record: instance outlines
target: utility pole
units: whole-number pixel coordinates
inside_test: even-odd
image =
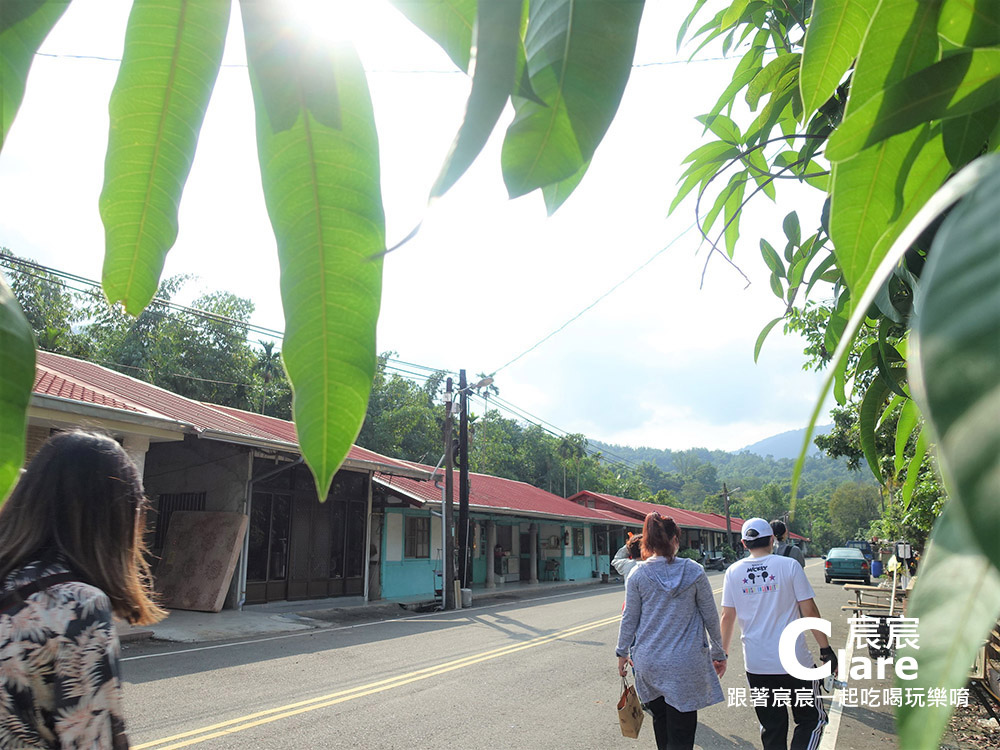
[[[444,429],[445,459],[445,499],[442,517],[445,536],[442,566],[442,578],[444,610],[452,610],[456,608],[454,584],[455,579],[454,556],[453,491],[453,457],[452,424],[453,386],[452,378],[448,377],[446,382],[445,401],[446,411]]]
[[[726,521],[726,527],[727,533],[726,540],[726,544],[730,546],[732,545],[732,537],[731,522],[729,498],[730,493],[725,482],[723,484],[723,491],[722,495],[724,500],[724,506]]]
[[[459,557],[459,579],[461,588],[469,587],[468,561],[469,555],[469,472],[468,449],[468,400],[469,390],[466,379],[466,371],[462,369],[459,376],[460,416],[459,443],[459,451],[460,455],[458,537]]]

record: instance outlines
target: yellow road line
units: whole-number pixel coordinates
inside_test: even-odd
[[[293,716],[381,692],[531,648],[566,638],[620,621],[620,616],[614,616],[519,643],[484,652],[376,682],[259,712],[135,746],[133,750],[142,750],[155,747],[159,750],[175,750]]]

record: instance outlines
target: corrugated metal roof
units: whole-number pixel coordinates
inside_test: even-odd
[[[609,511],[590,509],[526,483],[519,481],[470,472],[470,507],[474,508],[588,520],[595,522],[623,525],[636,525],[634,519]],[[424,502],[437,503],[441,502],[441,490],[432,483],[415,481],[400,477],[387,478],[376,475],[376,481],[386,487],[397,490],[408,496],[417,498]],[[458,501],[459,473],[456,469],[453,473],[456,508]],[[443,484],[444,474],[440,470],[439,479]],[[432,471],[434,467],[422,466],[428,471]]]

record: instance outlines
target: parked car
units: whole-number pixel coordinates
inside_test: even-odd
[[[855,548],[861,550],[865,558],[870,562],[873,560],[873,551],[870,542],[863,540],[853,540],[846,542],[845,547]]]
[[[860,549],[852,547],[837,547],[829,550],[825,558],[825,582],[829,583],[834,579],[862,580],[866,585],[870,585],[871,581],[870,564]]]

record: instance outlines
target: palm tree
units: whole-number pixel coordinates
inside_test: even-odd
[[[260,413],[264,415],[269,384],[281,371],[280,351],[274,351],[275,342],[259,340],[263,350],[258,356],[253,368],[254,372],[260,375],[263,383]]]

